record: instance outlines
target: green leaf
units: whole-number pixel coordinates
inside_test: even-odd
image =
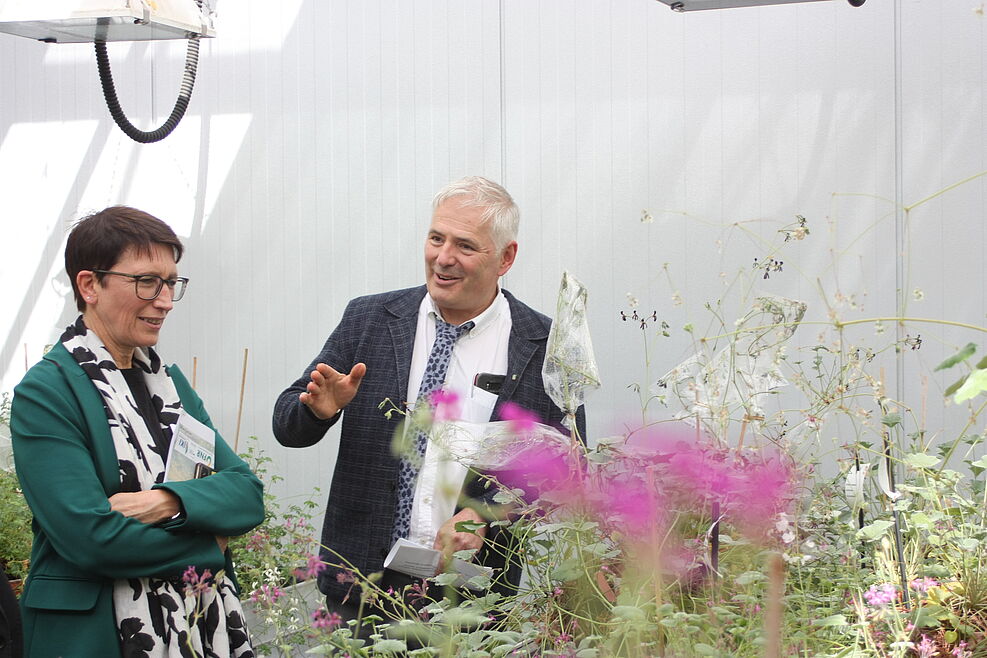
[[[969,375],[965,374],[948,387],[946,389],[944,392],[944,397],[949,397],[955,393],[966,381]],[[987,360],[987,357],[984,358]]]
[[[903,461],[910,466],[917,469],[930,469],[938,464],[942,459],[923,453],[914,453],[905,456]]]
[[[902,419],[900,413],[889,413],[881,419],[882,424],[890,428],[892,428],[897,425],[901,423]]]
[[[981,369],[972,372],[967,379],[954,395],[954,402],[961,403],[976,396],[987,389],[987,370]]]
[[[735,580],[736,585],[745,586],[757,582],[765,581],[766,577],[762,573],[755,571],[748,571],[738,576]]]
[[[857,536],[866,540],[876,540],[883,536],[889,528],[893,526],[893,521],[887,520],[878,520],[862,528],[857,532]]]
[[[823,627],[846,626],[848,623],[844,615],[840,614],[835,614],[828,617],[812,622],[812,626]]]
[[[908,516],[909,523],[913,526],[920,529],[931,529],[933,526],[933,521],[928,515],[921,511],[917,511]]]
[[[459,580],[459,573],[449,572],[447,573],[443,573],[436,576],[432,579],[435,583],[441,586],[452,586]]]
[[[987,454],[979,459],[970,463],[970,467],[975,467],[981,469],[987,469]]]
[[[695,643],[693,646],[693,650],[696,654],[706,656],[716,656],[720,653],[713,647],[709,645],[702,643]]]
[[[381,639],[374,644],[372,648],[375,652],[394,653],[399,653],[407,651],[407,646],[404,641],[393,639]]]
[[[976,351],[976,345],[973,343],[969,343],[962,348],[962,349],[939,364],[933,371],[937,371],[950,368],[967,359]]]
[[[624,621],[633,622],[645,621],[645,612],[638,607],[625,605],[618,605],[611,610],[614,618]]]
[[[956,540],[956,544],[959,549],[965,552],[971,553],[975,553],[980,544],[980,543],[976,538],[970,537],[963,537]]]
[[[468,533],[475,534],[476,531],[486,526],[486,524],[474,521],[467,520],[458,522],[455,525],[456,532]]]

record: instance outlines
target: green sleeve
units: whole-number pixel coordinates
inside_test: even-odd
[[[216,431],[199,397],[190,386],[177,366],[172,366],[167,369],[176,386],[185,411],[216,432],[215,473],[207,477],[189,481],[164,483],[155,487],[165,488],[174,493],[181,499],[184,515],[181,521],[168,527],[177,531],[205,532],[213,535],[232,536],[243,534],[262,522],[264,517],[263,485]]]
[[[35,556],[43,556],[50,550],[85,574],[90,573],[114,579],[149,576],[168,577],[179,575],[190,565],[215,571],[224,568],[224,558],[213,535],[201,533],[176,533],[138,521],[111,510],[106,488],[99,477],[91,442],[109,437],[91,437],[82,406],[66,383],[60,367],[44,360],[30,372],[16,388],[11,410],[11,430],[17,474],[36,523]]]

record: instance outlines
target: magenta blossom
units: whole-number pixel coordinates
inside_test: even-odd
[[[893,603],[897,600],[897,589],[895,585],[890,583],[886,583],[881,585],[871,585],[869,589],[862,595],[870,607],[878,608],[885,607]]]
[[[925,594],[934,587],[939,586],[939,582],[932,578],[926,577],[922,577],[924,578],[912,580],[909,584],[910,588],[921,594]]]
[[[448,391],[441,388],[432,392],[429,397],[429,401],[433,408],[433,418],[434,422],[454,421],[459,419],[461,415],[461,407],[458,394],[453,391]]]
[[[932,658],[938,655],[935,643],[930,640],[927,636],[923,634],[921,642],[916,647],[918,658]]]
[[[579,477],[583,465],[577,456],[570,454],[561,447],[555,444],[535,440],[512,458],[508,464],[497,472],[498,480],[509,487],[523,489],[529,502],[539,498],[549,498],[553,500],[574,502],[582,498]]]
[[[658,488],[638,475],[628,474],[624,477],[606,479],[597,483],[598,490],[589,496],[590,506],[596,516],[626,535],[646,542],[652,540],[655,534],[663,524],[667,505],[661,496]]]
[[[762,536],[770,529],[771,520],[789,507],[793,493],[793,474],[783,458],[770,452],[739,457],[728,447],[715,446],[690,433],[654,427],[633,434],[601,475],[604,502],[609,508],[635,506],[644,513],[649,507],[657,514],[667,509],[712,511],[714,503],[719,509],[718,518],[730,523],[740,532],[749,536]],[[621,496],[620,488],[635,486],[637,490]],[[641,518],[626,518],[630,522],[642,522]],[[614,489],[617,495],[607,495],[608,489]],[[651,525],[659,524],[656,518]]]
[[[327,566],[318,555],[312,554],[307,555],[307,564],[305,569],[296,569],[294,572],[296,578],[300,580],[308,580],[316,578]]]
[[[270,585],[264,584],[252,592],[250,597],[250,601],[256,603],[261,603],[274,604],[279,599],[287,595],[281,588],[275,585]]]
[[[533,412],[513,402],[505,402],[501,407],[499,413],[500,419],[509,422],[511,431],[518,433],[525,433],[531,431],[539,421],[538,416]]]
[[[191,589],[194,594],[198,594],[203,592],[211,587],[213,583],[213,576],[208,568],[204,569],[200,575],[194,566],[189,566],[182,575],[182,580],[186,587]]]
[[[340,615],[336,612],[328,612],[325,608],[321,607],[314,611],[311,615],[312,620],[311,625],[317,629],[326,629],[331,630],[341,626],[343,621]]]

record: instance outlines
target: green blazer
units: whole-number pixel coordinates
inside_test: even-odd
[[[99,393],[76,362],[60,343],[27,373],[15,390],[10,423],[17,475],[34,516],[34,539],[30,570],[20,601],[23,619],[25,657],[103,657],[120,655],[112,598],[113,580],[137,577],[180,577],[188,566],[234,575],[228,550],[224,556],[214,537],[242,535],[263,521],[263,485],[217,433],[216,438],[216,473],[203,479],[154,485],[170,490],[181,499],[185,517],[164,526],[152,526],[110,510],[108,497],[119,491],[120,477],[115,449]],[[201,400],[175,365],[168,368],[186,412],[213,428]]]

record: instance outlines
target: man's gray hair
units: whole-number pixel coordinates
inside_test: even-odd
[[[484,222],[490,222],[491,234],[498,251],[517,238],[520,214],[517,206],[508,192],[498,184],[480,176],[468,176],[452,182],[447,185],[434,196],[432,203],[433,211],[450,199],[463,197],[460,201],[463,205],[484,208],[481,217]]]

